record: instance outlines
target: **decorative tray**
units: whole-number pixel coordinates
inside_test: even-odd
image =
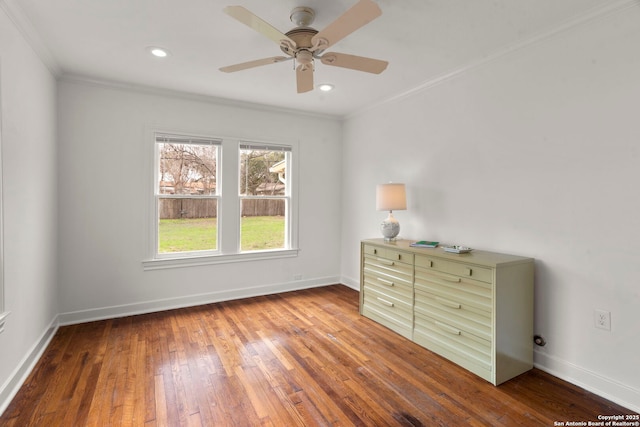
[[[473,249],[469,247],[457,245],[452,245],[448,246],[443,246],[444,251],[458,254],[467,253],[471,252]]]

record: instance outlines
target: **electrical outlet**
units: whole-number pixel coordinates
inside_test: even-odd
[[[599,309],[596,309],[594,313],[595,319],[595,327],[601,329],[611,331],[611,312]]]

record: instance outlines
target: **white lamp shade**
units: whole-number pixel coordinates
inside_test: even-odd
[[[385,211],[402,210],[406,210],[406,195],[405,184],[393,183],[386,184],[378,184],[376,190],[376,209]]]

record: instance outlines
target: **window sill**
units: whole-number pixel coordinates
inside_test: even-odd
[[[152,270],[198,266],[227,263],[242,262],[262,260],[294,257],[298,255],[299,249],[291,249],[287,250],[274,250],[222,255],[195,256],[170,258],[154,259],[142,261],[143,271]]]

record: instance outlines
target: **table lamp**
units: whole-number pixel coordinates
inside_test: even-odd
[[[380,211],[389,210],[389,215],[381,224],[381,231],[386,241],[393,241],[399,233],[400,227],[399,223],[393,216],[392,210],[406,210],[406,197],[405,184],[392,183],[386,184],[378,184],[376,190],[376,209]]]

